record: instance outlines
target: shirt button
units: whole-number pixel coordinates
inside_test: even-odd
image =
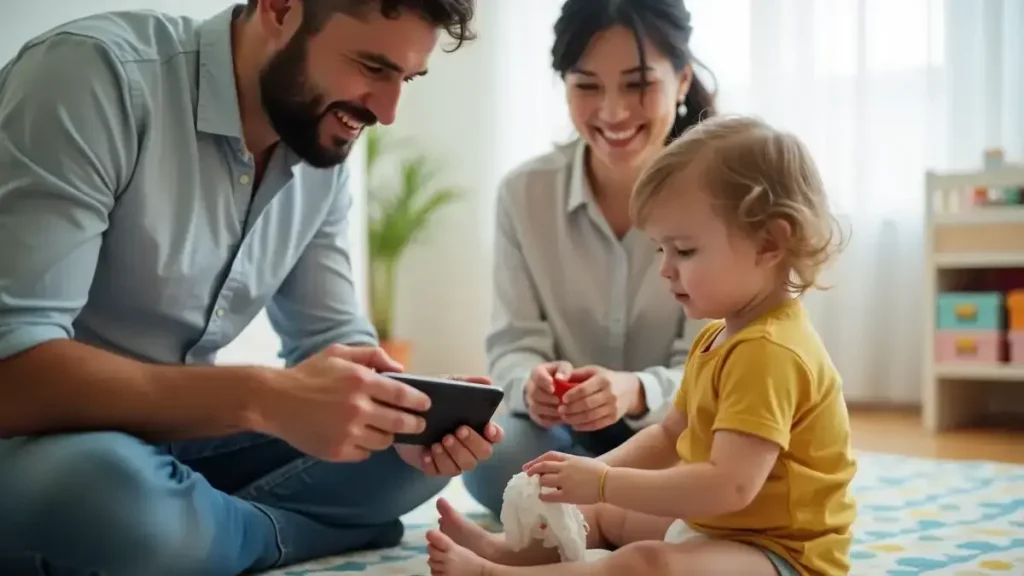
[[[225,310],[221,308],[220,308],[215,311],[216,318],[217,317],[219,318],[224,316],[225,312]]]
[[[240,182],[243,184],[249,184],[250,180],[250,176],[246,174],[243,174],[240,178]]]

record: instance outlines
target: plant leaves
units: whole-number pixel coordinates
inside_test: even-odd
[[[370,278],[371,308],[372,320],[382,338],[390,337],[393,318],[394,272],[404,252],[424,234],[438,212],[458,200],[463,192],[453,187],[435,187],[434,183],[439,175],[439,170],[426,154],[399,154],[397,173],[384,170],[381,165],[386,149],[396,148],[410,150],[406,143],[392,138],[385,139],[381,131],[375,128],[367,132],[367,169],[369,212],[368,232],[369,254],[371,271]],[[382,186],[374,176],[379,172],[396,179],[397,186]]]
[[[438,210],[455,202],[462,195],[456,188],[448,187],[431,190],[430,185],[437,173],[426,157],[420,154],[402,164],[398,192],[387,196],[375,192],[371,199],[371,215],[369,225],[371,259],[398,259],[410,245],[421,236]]]

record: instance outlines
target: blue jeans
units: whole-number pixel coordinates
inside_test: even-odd
[[[396,545],[404,533],[399,518],[439,492],[448,480],[428,477],[404,463],[392,449],[357,464],[332,464],[309,458],[282,441],[257,434],[243,434],[220,439],[153,445],[123,433],[98,432],[0,440],[0,574],[11,576],[231,575],[262,570],[344,552]]]
[[[474,470],[461,475],[467,490],[478,502],[495,515],[500,516],[504,489],[513,475],[522,471],[523,464],[549,451],[558,451],[571,454],[595,457],[614,449],[636,433],[622,421],[596,432],[577,432],[565,425],[544,429],[525,416],[505,414],[496,420],[505,432],[504,440],[496,446],[490,459],[478,464]]]

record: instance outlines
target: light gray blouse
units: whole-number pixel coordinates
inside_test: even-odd
[[[659,421],[672,402],[691,343],[703,322],[688,321],[658,272],[659,257],[652,242],[641,232],[632,228],[620,241],[613,233],[591,193],[583,160],[585,147],[581,141],[530,160],[503,177],[498,196],[496,220],[493,311],[486,346],[491,378],[505,390],[511,411],[526,414],[524,394],[530,371],[540,363],[563,359],[578,367],[595,363],[611,370],[636,372],[644,388],[648,410],[644,418],[626,420],[635,430]]]

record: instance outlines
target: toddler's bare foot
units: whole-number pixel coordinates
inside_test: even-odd
[[[467,549],[480,557],[493,561],[500,561],[503,552],[507,550],[503,538],[498,535],[492,534],[454,509],[450,503],[443,498],[439,498],[436,503],[436,507],[440,516],[439,523],[439,530],[447,536],[456,544]]]
[[[429,530],[426,535],[429,555],[428,564],[431,570],[431,576],[486,576],[491,570],[492,564],[472,551],[457,544],[448,536],[442,532],[435,530]]]

